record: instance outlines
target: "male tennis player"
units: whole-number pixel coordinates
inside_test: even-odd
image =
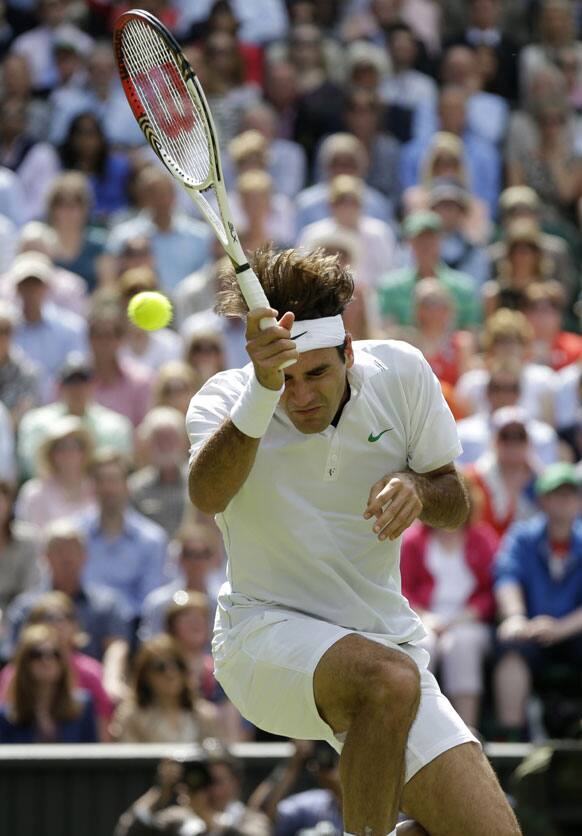
[[[216,674],[230,699],[252,723],[271,732],[295,738],[326,740],[339,751],[345,833],[360,836],[384,836],[394,832],[399,808],[417,821],[414,832],[442,836],[508,836],[521,832],[477,740],[455,712],[427,668],[428,654],[416,644],[425,631],[400,591],[399,536],[417,518],[431,525],[455,529],[469,514],[465,491],[452,462],[461,450],[453,419],[430,367],[416,349],[396,341],[352,342],[340,316],[353,294],[353,280],[335,257],[291,251],[257,253],[253,266],[273,308],[252,312],[247,315],[247,366],[214,375],[192,399],[186,422],[192,446],[189,485],[192,503],[203,512],[216,514],[229,555],[228,581],[220,592],[213,644]],[[246,316],[246,306],[233,278],[219,297],[219,313]],[[284,312],[275,327],[260,331],[260,319]],[[291,358],[297,362],[281,371],[280,365]]]

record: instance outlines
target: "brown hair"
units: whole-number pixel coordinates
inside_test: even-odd
[[[176,621],[182,613],[192,610],[202,613],[208,622],[210,611],[208,596],[202,592],[192,591],[176,593],[166,612],[165,619],[165,630],[174,637]]]
[[[53,614],[57,613],[65,618],[77,627],[73,640],[73,646],[79,648],[83,647],[88,643],[89,637],[80,630],[76,608],[72,599],[60,590],[54,590],[41,595],[32,608],[29,613],[26,620],[26,625],[32,625],[45,624],[50,627],[50,619]]]
[[[136,655],[133,668],[133,696],[137,705],[143,708],[152,705],[154,701],[154,695],[149,683],[149,668],[152,662],[161,656],[170,657],[176,661],[183,674],[183,686],[179,698],[180,707],[191,711],[194,707],[193,695],[188,684],[186,672],[186,664],[178,645],[170,635],[161,633],[143,644]]]
[[[51,707],[51,715],[56,722],[67,722],[77,717],[81,711],[81,706],[75,699],[74,694],[72,670],[63,657],[54,630],[45,625],[38,624],[24,628],[20,637],[14,658],[14,675],[8,687],[7,700],[10,704],[12,718],[15,723],[21,725],[31,725],[35,719],[36,686],[30,671],[30,656],[33,649],[44,643],[50,643],[58,650],[61,669],[61,673],[53,695]]]
[[[38,471],[41,476],[46,477],[55,474],[54,453],[58,444],[68,438],[73,437],[81,444],[85,457],[84,471],[87,472],[89,468],[89,463],[93,454],[94,446],[91,436],[81,420],[75,416],[64,416],[55,422],[50,433],[43,441],[38,449],[37,456]]]
[[[533,338],[533,332],[531,326],[523,313],[505,308],[501,308],[491,315],[486,322],[483,338],[483,347],[486,352],[492,349],[496,342],[505,339],[518,339],[525,345],[529,345]]]
[[[90,182],[87,176],[81,172],[69,170],[57,175],[53,181],[46,197],[46,213],[49,224],[52,224],[52,218],[55,206],[62,197],[76,199],[83,205],[88,213],[93,201]]]
[[[256,250],[252,260],[252,266],[265,292],[271,306],[282,314],[287,311],[294,312],[296,319],[315,319],[342,313],[352,298],[354,290],[354,281],[350,271],[340,266],[339,255],[328,255],[320,248],[307,253],[289,249],[278,252],[267,246]],[[217,294],[216,312],[224,316],[246,317],[248,308],[235,277],[234,271],[231,267],[223,276],[222,290]]]
[[[13,485],[8,481],[0,478],[0,492],[8,501],[10,508],[6,519],[3,526],[4,531],[4,535],[7,541],[11,541],[13,538],[13,531],[12,527],[14,506],[15,490]]]

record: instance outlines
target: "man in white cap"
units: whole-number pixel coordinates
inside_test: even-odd
[[[43,374],[41,398],[46,402],[52,398],[55,379],[67,356],[72,352],[87,353],[86,325],[83,319],[69,311],[55,307],[47,301],[51,280],[52,269],[50,261],[39,253],[25,253],[16,257],[8,274],[21,304],[22,317],[14,333],[14,343],[36,364]]]
[[[247,367],[215,374],[193,398],[186,421],[191,445],[189,484],[192,503],[203,512],[216,514],[229,556],[227,582],[220,591],[213,645],[216,675],[230,699],[250,721],[268,731],[299,739],[325,739],[340,752],[344,831],[359,836],[394,834],[399,808],[417,821],[407,833],[446,832],[480,836],[509,836],[521,831],[474,736],[456,714],[427,669],[428,655],[415,644],[424,634],[419,620],[401,593],[399,567],[400,535],[417,517],[430,525],[454,528],[466,521],[469,501],[452,462],[460,452],[455,425],[436,379],[420,352],[406,344],[389,341],[352,342],[340,316],[353,294],[353,278],[334,256],[290,250],[275,254],[267,250],[255,253],[254,267],[273,308],[248,312],[233,274],[219,298],[221,314],[247,316]],[[275,326],[261,331],[260,320],[284,312]]]

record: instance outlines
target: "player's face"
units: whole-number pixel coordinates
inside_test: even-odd
[[[353,365],[353,353],[349,337],[345,352],[345,362],[342,361],[336,348],[317,349],[300,354],[297,363],[285,370],[285,387],[281,400],[283,408],[291,421],[300,432],[308,434],[321,432],[329,426],[347,396],[347,369]]]

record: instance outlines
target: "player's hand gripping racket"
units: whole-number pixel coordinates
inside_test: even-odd
[[[173,36],[159,20],[145,10],[130,10],[116,20],[114,28],[114,51],[123,88],[136,120],[151,146],[169,172],[181,183],[213,229],[233,264],[239,285],[249,309],[270,307],[262,286],[249,265],[231,218],[223,176],[216,133],[209,107],[200,83]],[[260,320],[263,329],[277,324],[274,318]],[[213,193],[218,213],[207,198]],[[287,361],[282,368],[295,362]]]

